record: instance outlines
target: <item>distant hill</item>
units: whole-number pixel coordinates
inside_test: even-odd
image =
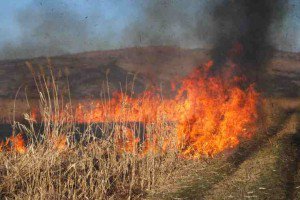
[[[184,76],[194,68],[206,62],[210,59],[209,51],[202,49],[187,49],[171,46],[152,46],[148,47],[137,47],[114,50],[86,52],[70,55],[63,55],[50,58],[51,63],[55,76],[62,87],[66,87],[66,80],[68,80],[73,98],[95,97],[99,97],[102,83],[106,82],[107,76],[110,83],[111,90],[115,90],[121,87],[125,89],[126,83],[130,82],[136,73],[138,74],[135,83],[135,90],[141,91],[151,83],[157,83],[166,81],[178,76]],[[25,63],[27,61],[33,64],[35,71],[39,71],[39,65],[47,72],[47,60],[44,56],[39,58],[18,60],[4,60],[0,61],[0,98],[13,98],[20,87],[20,96],[25,96],[24,89],[27,88],[27,94],[32,98],[36,97],[35,87],[33,77]],[[276,77],[283,81],[279,87],[274,90],[281,91],[280,87],[288,88],[300,86],[300,53],[281,52],[277,51],[268,68],[269,73],[278,84]],[[293,89],[293,93],[298,92]]]

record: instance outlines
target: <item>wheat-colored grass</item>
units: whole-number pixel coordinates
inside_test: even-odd
[[[83,132],[79,133],[76,129],[75,123],[70,123],[72,116],[72,110],[65,107],[66,103],[71,104],[71,98],[62,97],[55,81],[55,76],[52,72],[49,60],[50,77],[47,77],[42,69],[37,74],[30,63],[27,64],[33,75],[40,98],[38,106],[43,127],[38,133],[34,127],[34,122],[29,113],[25,114],[28,125],[14,121],[16,127],[19,127],[28,139],[25,153],[20,153],[13,151],[4,151],[0,152],[0,199],[9,199],[132,199],[141,198],[147,194],[147,192],[159,187],[175,170],[179,163],[176,150],[170,149],[162,154],[155,151],[150,150],[143,154],[140,153],[143,144],[135,144],[132,151],[121,151],[114,140],[112,129],[116,131],[118,126],[125,126],[125,124],[114,124],[108,128],[102,125],[103,133],[102,138],[97,138],[93,128],[89,127]],[[67,137],[67,145],[59,149],[53,140],[62,137]],[[161,126],[160,137],[166,137],[167,132]],[[150,127],[146,127],[151,138],[151,130],[156,128]],[[74,139],[76,133],[80,135],[80,139]],[[28,107],[31,107],[30,103],[27,99]],[[62,111],[69,114],[62,115]]]
[[[103,132],[102,138],[97,138],[91,123],[84,132],[78,132],[75,122],[72,122],[72,103],[70,96],[62,96],[55,80],[55,76],[51,70],[51,64],[49,60],[50,77],[46,76],[43,69],[37,74],[30,63],[26,63],[33,74],[40,98],[38,102],[26,100],[26,109],[22,110],[28,125],[16,122],[14,117],[8,118],[14,121],[15,127],[19,127],[28,138],[26,153],[20,153],[13,151],[6,151],[0,152],[0,199],[139,199],[150,197],[157,199],[165,198],[170,199],[180,197],[205,197],[210,189],[217,191],[222,183],[232,174],[236,167],[226,159],[233,152],[228,152],[213,159],[195,161],[180,159],[177,150],[171,148],[159,153],[154,149],[142,154],[143,144],[134,144],[132,151],[121,151],[114,139],[113,132],[127,124],[117,123],[110,125],[100,125]],[[254,140],[267,139],[271,127],[279,124],[284,117],[283,109],[290,109],[298,106],[298,104],[290,101],[278,100],[269,100],[262,105],[259,124],[259,134]],[[162,126],[168,122],[163,122],[158,128],[152,125],[145,127],[151,139],[151,132],[155,133],[159,127],[158,141],[163,141],[166,137],[176,143],[176,134],[170,134],[169,126]],[[40,110],[43,129],[37,132],[34,126],[34,122],[29,111],[33,104]],[[58,148],[54,140],[64,136],[67,140],[67,145],[62,148]],[[107,86],[104,101],[109,101],[109,85],[106,81]],[[16,103],[8,105],[16,108],[22,107],[20,102],[16,100]],[[163,149],[163,143],[158,143],[156,149]],[[80,139],[73,139],[79,133]],[[281,106],[280,102],[288,108]],[[220,192],[217,196],[223,196]],[[71,105],[66,108],[66,104]],[[246,163],[239,166],[243,167]],[[12,115],[16,113],[12,111]]]

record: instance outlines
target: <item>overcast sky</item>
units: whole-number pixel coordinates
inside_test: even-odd
[[[0,28],[0,59],[9,58],[28,57],[44,55],[52,55],[66,53],[70,53],[93,50],[111,49],[143,45],[177,45],[186,48],[205,48],[209,46],[209,32],[204,31],[210,24],[209,15],[209,11],[207,4],[212,1],[218,2],[218,0],[165,0],[161,1],[157,0],[1,0],[0,5],[1,9],[0,16],[1,27]],[[272,35],[276,48],[287,51],[300,52],[300,0],[289,0],[289,8],[288,13],[285,19],[281,24],[272,30]]]

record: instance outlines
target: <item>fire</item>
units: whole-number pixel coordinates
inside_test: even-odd
[[[231,149],[237,146],[241,140],[250,138],[255,132],[255,123],[257,119],[257,104],[259,100],[259,95],[255,90],[253,84],[245,89],[240,89],[239,84],[244,81],[244,77],[237,77],[232,75],[235,67],[233,64],[228,69],[222,77],[216,75],[212,76],[208,74],[214,62],[210,61],[205,66],[196,69],[186,77],[179,81],[171,83],[171,87],[175,95],[173,98],[165,98],[161,95],[161,91],[156,88],[152,88],[145,91],[137,97],[133,97],[120,92],[114,93],[110,99],[102,100],[96,100],[79,104],[75,107],[74,116],[72,120],[78,123],[114,123],[114,141],[120,152],[130,152],[135,153],[139,152],[141,156],[148,152],[163,153],[174,147],[180,155],[187,158],[198,158],[204,156],[211,157],[225,150]],[[142,142],[140,136],[136,136],[134,128],[125,125],[129,123],[139,123],[144,125],[145,129]],[[66,149],[66,137],[56,138],[54,149]],[[52,120],[57,122],[62,117],[70,119],[70,116],[66,117],[61,111],[58,116],[54,116]],[[242,47],[237,45],[233,54],[242,51]],[[37,116],[36,113],[31,116]]]
[[[3,141],[0,142],[0,152],[4,151],[13,152],[13,151],[18,153],[23,154],[27,152],[27,149],[26,144],[23,137],[23,134],[20,133],[15,136],[14,135],[8,138],[5,142]],[[60,152],[66,149],[67,147],[67,136],[62,134],[57,136],[53,134],[50,137],[50,141],[52,148],[52,149],[56,150]]]
[[[186,100],[189,105],[178,124],[177,129],[178,137],[182,147],[182,151],[184,155],[192,155],[197,157],[203,155],[212,156],[226,149],[235,147],[239,142],[239,138],[250,137],[252,132],[246,128],[256,119],[256,103],[255,99],[257,95],[252,87],[248,88],[246,92],[236,87],[230,88],[224,88],[224,85],[218,80],[211,78],[206,83],[196,80],[186,83],[188,84],[197,85],[197,87],[191,87],[187,88],[188,95]]]
[[[178,83],[172,84],[172,88],[179,87],[174,98],[170,99],[164,99],[155,89],[147,90],[136,98],[134,98],[122,93],[115,93],[112,98],[107,101],[94,101],[87,104],[80,104],[76,107],[75,114],[75,121],[82,123],[112,122],[116,123],[139,122],[146,125],[153,124],[160,127],[164,122],[165,126],[160,130],[151,133],[152,138],[150,143],[146,138],[144,151],[158,148],[157,142],[155,138],[162,135],[167,126],[166,123],[173,123],[172,130],[177,139],[177,143],[176,147],[184,157],[191,157],[195,158],[203,156],[213,156],[227,149],[233,148],[239,144],[241,138],[250,138],[255,131],[255,123],[257,116],[257,108],[258,94],[252,85],[243,91],[237,84],[242,79],[238,77],[233,77],[228,80],[223,80],[220,76],[209,77],[208,73],[213,63],[211,60],[203,68],[194,70],[190,75]],[[129,129],[123,127],[115,131],[116,134],[126,132],[124,137],[128,139],[123,141],[122,148],[129,150],[133,148],[138,140]],[[168,148],[175,145],[169,145],[169,138],[164,138],[162,150]],[[120,139],[116,143],[122,143]]]
[[[15,136],[11,136],[10,139],[9,137],[5,143],[2,143],[1,149],[4,148],[8,149],[9,150],[14,151],[21,154],[24,154],[27,150],[24,139],[23,140],[23,135],[20,133]]]

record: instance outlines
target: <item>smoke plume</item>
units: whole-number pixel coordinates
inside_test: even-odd
[[[84,15],[78,7],[72,7],[70,2],[65,0],[33,0],[16,14],[17,28],[20,32],[18,38],[13,41],[8,41],[0,50],[0,59],[17,58],[26,58],[40,56],[48,56],[94,50],[98,50],[136,46],[161,45],[175,45],[188,48],[209,48],[213,47],[212,56],[216,63],[214,68],[217,72],[226,59],[227,53],[235,44],[240,43],[244,50],[241,56],[235,61],[244,66],[254,66],[257,71],[270,58],[272,49],[270,37],[271,25],[278,22],[284,17],[286,0],[191,0],[187,1],[175,0],[118,1],[114,0],[108,1],[115,7],[121,6],[111,19],[102,15],[102,11],[110,14],[111,10],[105,8],[101,9],[102,1],[85,1],[89,8]]]
[[[214,7],[212,15],[215,27],[213,44],[212,57],[215,62],[214,70],[218,71],[225,62],[233,48],[241,54],[233,58],[233,61],[241,67],[241,74],[248,74],[248,79],[257,79],[259,75],[263,73],[264,67],[269,59],[271,58],[273,49],[271,38],[271,25],[280,22],[283,18],[285,11],[287,1],[283,0],[223,0]]]

